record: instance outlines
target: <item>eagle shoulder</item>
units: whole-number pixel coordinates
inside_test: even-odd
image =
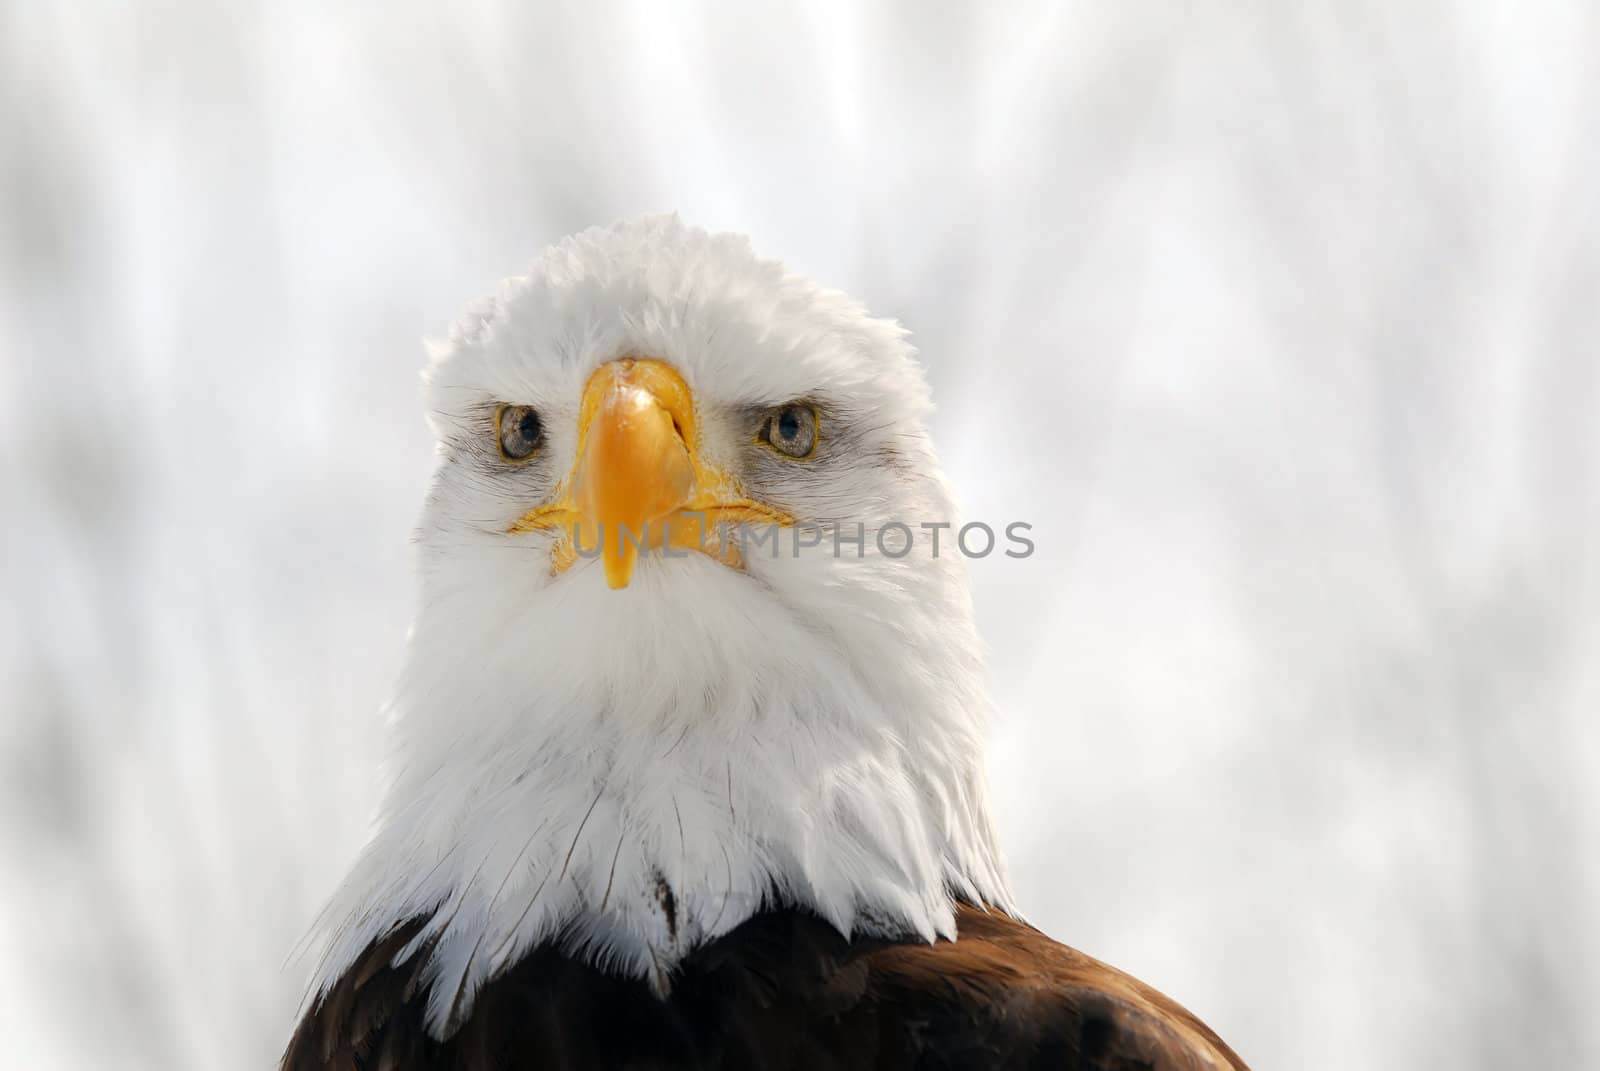
[[[1246,1065],[1209,1027],[1181,1005],[1136,979],[1053,939],[1012,916],[963,904],[957,912],[958,936],[955,942],[891,945],[871,953],[874,985],[880,1005],[897,1007],[909,1021],[920,1007],[941,1010],[922,1029],[927,1048],[950,1056],[949,1067],[1085,1068],[1091,1071],[1189,1069],[1196,1071],[1246,1071]]]
[[[641,980],[617,977],[546,947],[536,951],[484,988],[456,1033],[439,1041],[424,1026],[426,994],[418,989],[425,954],[393,962],[423,923],[417,919],[376,942],[306,1013],[288,1045],[282,1071],[465,1071],[514,1066],[554,1067],[845,1069],[1076,1068],[1085,1071],[1244,1071],[1244,1063],[1195,1016],[1155,990],[1003,914],[963,905],[958,912],[958,940],[932,943],[849,940],[811,913],[779,910],[758,915],[686,958],[668,996],[660,998]]]

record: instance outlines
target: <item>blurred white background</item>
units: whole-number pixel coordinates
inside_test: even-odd
[[[594,4],[0,3],[0,985],[7,1063],[32,1069],[268,1067],[285,1041],[307,968],[284,960],[363,838],[377,788],[376,728],[409,617],[408,537],[432,462],[416,390],[422,339],[566,232],[648,210],[727,230],[913,328],[941,403],[935,431],[968,517],[1033,522],[1038,555],[977,563],[973,579],[1002,711],[991,762],[1000,820],[1023,905],[1047,931],[1152,981],[1201,1013],[1259,1069],[1569,1067],[1600,1062],[1600,787],[1600,420],[1600,14],[1589,4],[1232,0],[1183,4]]]

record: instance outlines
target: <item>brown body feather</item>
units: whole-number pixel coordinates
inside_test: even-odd
[[[484,988],[460,1029],[442,1042],[426,1034],[417,962],[391,962],[418,928],[414,922],[375,944],[302,1019],[283,1058],[282,1071],[483,1071],[506,1069],[668,1068],[839,1069],[1073,1068],[1085,1071],[1244,1070],[1245,1064],[1196,1017],[1155,990],[1006,916],[964,906],[958,911],[958,940],[930,944],[848,940],[816,916],[794,911],[762,913],[686,958],[669,997],[658,999],[641,980],[616,977],[548,949],[538,950]]]

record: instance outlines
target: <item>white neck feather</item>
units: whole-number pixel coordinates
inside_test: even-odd
[[[369,943],[406,919],[429,919],[406,956],[428,951],[429,1027],[446,1034],[482,985],[534,947],[552,941],[620,972],[645,977],[663,993],[681,956],[769,905],[804,905],[849,934],[953,937],[953,896],[1011,909],[986,813],[981,753],[987,702],[979,685],[966,607],[926,607],[901,622],[841,617],[836,633],[822,636],[788,621],[742,621],[748,576],[701,559],[643,563],[634,589],[607,592],[597,576],[575,576],[563,587],[552,629],[525,646],[508,643],[522,593],[507,584],[502,603],[474,623],[458,619],[444,594],[420,620],[395,712],[400,768],[379,831],[326,917],[332,933],[319,988],[330,986]],[[836,565],[840,583],[872,583],[847,560]],[[942,610],[954,635],[918,629]],[[657,621],[650,607],[699,608]],[[765,581],[782,585],[781,567]]]

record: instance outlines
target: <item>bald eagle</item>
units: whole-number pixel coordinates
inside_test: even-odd
[[[655,217],[590,230],[561,242],[465,317],[434,352],[424,379],[439,462],[418,530],[418,609],[391,712],[393,774],[376,832],[321,920],[322,963],[281,1065],[286,1071],[532,1068],[1243,1068],[1237,1056],[1193,1015],[1144,984],[1048,938],[1019,918],[990,827],[982,755],[990,709],[961,557],[933,542],[953,507],[925,425],[929,390],[903,330],[754,254],[746,240]]]

